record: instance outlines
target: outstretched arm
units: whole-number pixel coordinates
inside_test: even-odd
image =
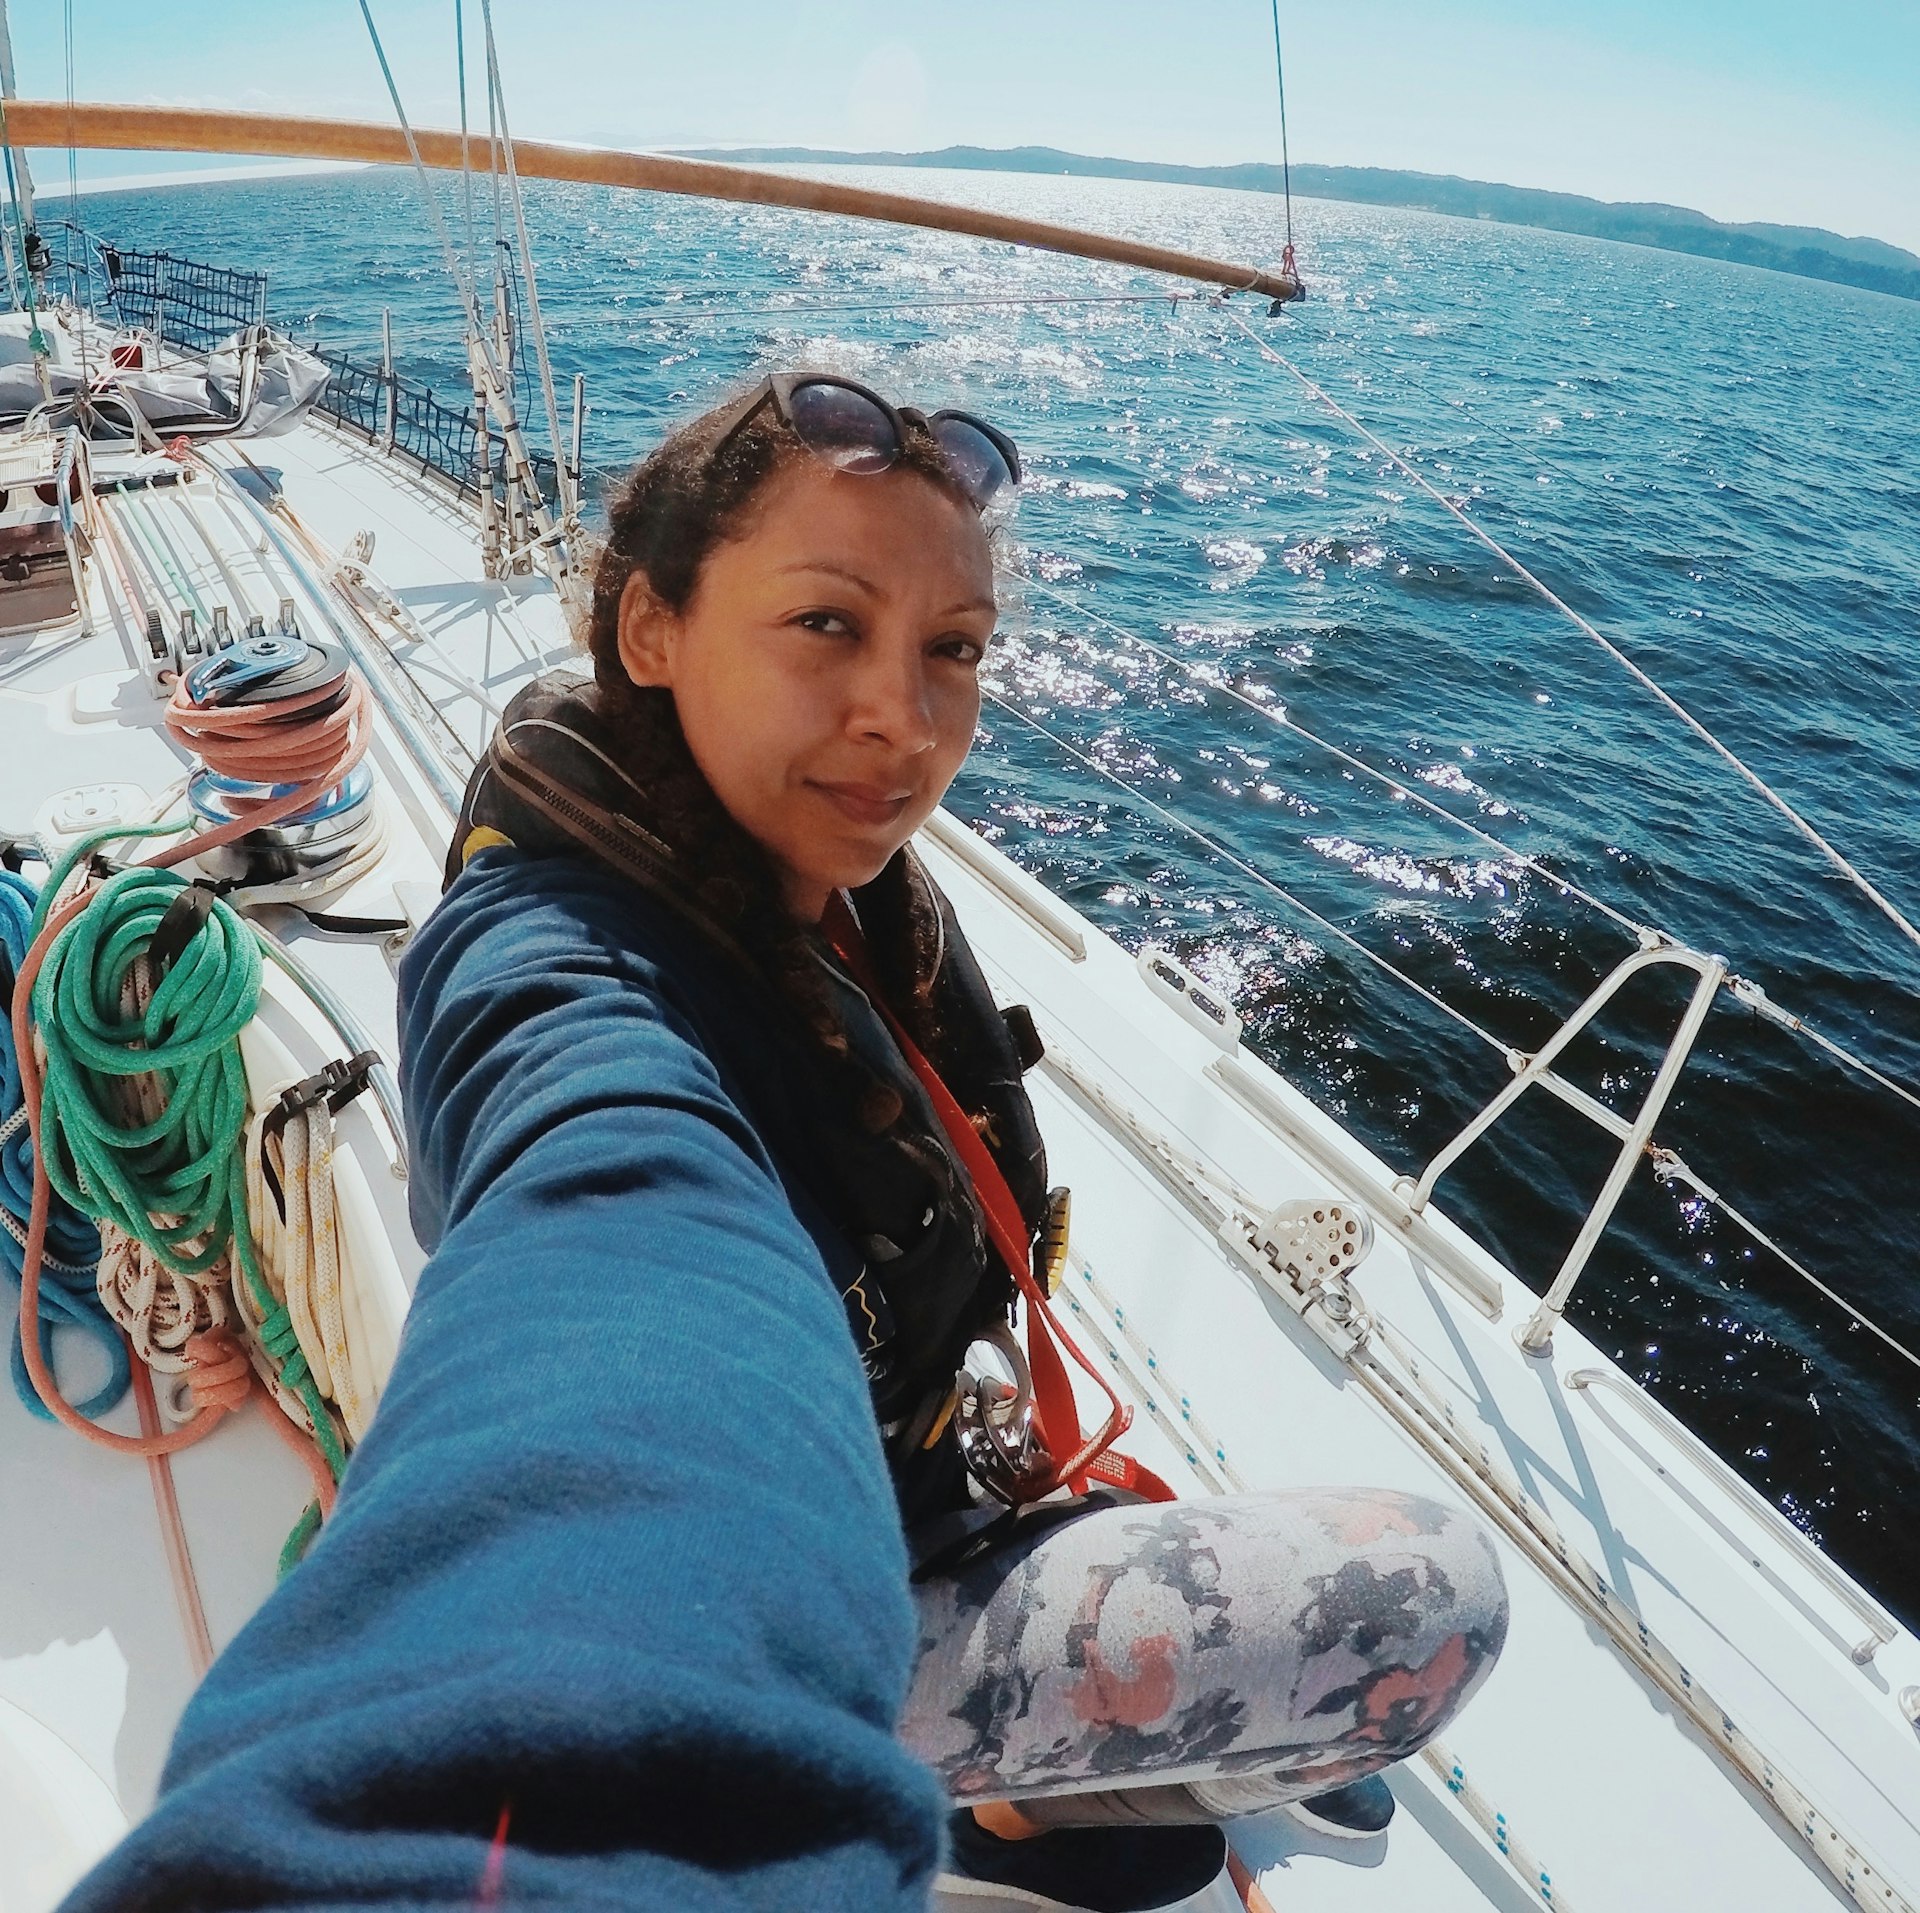
[[[75,1892],[68,1913],[184,1905],[307,1907],[607,1902],[634,1909],[919,1907],[935,1861],[938,1792],[892,1736],[914,1647],[903,1550],[867,1394],[838,1299],[756,1138],[727,1098],[661,975],[633,949],[631,900],[587,865],[492,850],[478,857],[419,936],[402,970],[402,1015],[416,1214],[431,1253],[381,1407],[316,1548],[221,1657],[181,1722],[156,1811]],[[504,1874],[487,1887],[488,1845],[506,1811]]]

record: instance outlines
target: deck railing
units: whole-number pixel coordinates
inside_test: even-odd
[[[349,353],[315,347],[331,373],[317,408],[337,423],[425,473],[436,473],[453,485],[464,499],[478,498],[482,479],[479,432],[471,402],[455,407],[440,400],[429,387],[378,362],[356,359]],[[488,434],[486,467],[497,499],[505,503],[507,478],[505,447],[497,435]],[[535,450],[531,461],[544,495],[554,497],[555,465],[550,455]]]
[[[211,266],[157,252],[118,248],[96,239],[93,243],[105,276],[106,296],[123,326],[148,330],[164,345],[206,354],[237,332],[266,321],[267,275]]]
[[[106,302],[122,326],[147,330],[164,345],[205,354],[245,327],[266,322],[268,275],[200,264],[165,252],[118,247],[78,226],[69,226],[65,262],[70,297],[100,292],[95,266],[104,274]],[[475,414],[470,401],[447,405],[427,385],[393,370],[389,353],[377,360],[315,345],[310,348],[328,365],[330,376],[317,407],[325,416],[421,471],[438,475],[467,500],[475,500],[489,476],[498,502],[506,504],[507,476],[504,445],[489,433],[484,474]],[[535,450],[531,462],[545,497],[555,498],[555,462],[550,453]]]

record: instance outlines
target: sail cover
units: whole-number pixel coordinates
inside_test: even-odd
[[[327,384],[328,368],[318,357],[261,325],[234,334],[214,349],[201,366],[192,363],[165,370],[120,370],[109,388],[124,397],[159,434],[270,437],[291,429],[311,408]]]

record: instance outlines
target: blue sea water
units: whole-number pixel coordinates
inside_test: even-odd
[[[954,806],[1128,945],[1159,941],[1233,996],[1260,1051],[1397,1165],[1417,1170],[1508,1077],[1502,1058],[1218,854],[1221,845],[1505,1041],[1532,1049],[1633,943],[1604,917],[1227,695],[1231,685],[1555,868],[1633,917],[1714,952],[1818,1028],[1920,1086],[1920,954],[1669,713],[1205,302],[1127,299],[1166,289],[1136,274],[964,240],[770,211],[536,185],[528,201],[556,364],[587,375],[589,467],[611,476],[670,425],[761,368],[831,363],[912,401],[974,406],[1014,433],[1031,468],[1007,553],[1032,582],[1014,589],[990,683],[1007,702],[1199,833],[1174,826],[1009,713],[991,706]],[[1295,214],[1311,298],[1275,320],[1243,297],[1234,310],[1485,525],[1820,825],[1906,910],[1920,915],[1920,303],[1632,247],[1396,211],[1307,202]],[[1573,1302],[1573,1318],[1909,1619],[1920,1620],[1920,1534],[1897,1516],[1920,1494],[1920,1374],[1699,1201],[1641,1171]],[[1656,1138],[1842,1294],[1920,1350],[1920,1114],[1723,997]],[[373,173],[91,198],[86,223],[116,241],[271,273],[274,314],[329,346],[374,349],[388,307],[401,367],[460,401],[459,318],[413,180]],[[1538,1287],[1550,1280],[1611,1158],[1607,1140],[1557,1104],[1532,1097],[1441,1186],[1446,1206]],[[1114,181],[913,173],[866,178],[1242,260],[1278,257],[1282,208],[1261,196]],[[1685,993],[1672,971],[1637,984],[1568,1066],[1620,1105],[1643,1094]]]

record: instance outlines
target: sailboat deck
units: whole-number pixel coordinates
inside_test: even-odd
[[[1128,1448],[1186,1492],[1363,1481],[1464,1501],[1463,1489],[1397,1431],[1290,1306],[1257,1281],[1147,1139],[1158,1136],[1271,1207],[1289,1199],[1387,1190],[1396,1174],[1243,1049],[1231,1055],[1147,988],[1133,958],[956,826],[943,823],[925,845],[1003,999],[1028,1002],[1051,1052],[1032,1080],[1056,1178],[1075,1190],[1073,1260],[1065,1285],[1086,1343],[1138,1409]],[[1559,1329],[1550,1358],[1528,1358],[1512,1340],[1531,1292],[1439,1218],[1418,1242],[1384,1222],[1354,1287],[1393,1326],[1616,1593],[1895,1882],[1920,1883],[1920,1741],[1898,1698],[1920,1680],[1920,1641],[1902,1629],[1863,1666],[1851,1656],[1872,1601],[1763,1516],[1572,1326]],[[252,450],[298,516],[267,521],[202,483],[101,501],[112,515],[150,514],[195,588],[274,603],[295,561],[318,576],[369,530],[355,613],[335,612],[384,698],[374,756],[390,830],[385,861],[329,909],[418,919],[437,891],[448,793],[514,687],[570,655],[563,618],[544,582],[480,580],[466,511],[335,429],[310,423]],[[1463,1767],[1552,1876],[1553,1904],[1581,1909],[1827,1908],[1837,1890],[1756,1795],[1508,1541],[1500,1541],[1513,1619],[1503,1660],[1447,1739]],[[69,1869],[151,1799],[167,1737],[195,1678],[172,1599],[146,1469],[35,1420],[0,1390],[0,1535],[15,1569],[0,1626],[0,1792],[48,1731],[67,1747],[66,1835],[46,1835],[45,1905]],[[140,621],[115,609],[92,565],[96,630],[0,642],[0,826],[46,829],[48,798],[81,785],[136,786],[153,806],[185,770],[139,656]],[[1422,1762],[1390,1776],[1402,1808],[1386,1838],[1318,1845],[1271,1817],[1235,1830],[1275,1907],[1520,1911],[1543,1904]],[[308,1492],[298,1466],[252,1415],[174,1459],[173,1471],[216,1646],[269,1593],[276,1550]],[[282,912],[272,926],[390,1052],[393,945],[319,935]],[[418,1266],[382,1113],[362,1098],[340,1120],[404,1268]],[[276,977],[267,1020],[304,1069],[342,1051],[310,1004]],[[427,776],[403,746],[408,728],[441,746],[442,769]],[[1198,1904],[1225,1913],[1236,1900],[1223,1885]]]

